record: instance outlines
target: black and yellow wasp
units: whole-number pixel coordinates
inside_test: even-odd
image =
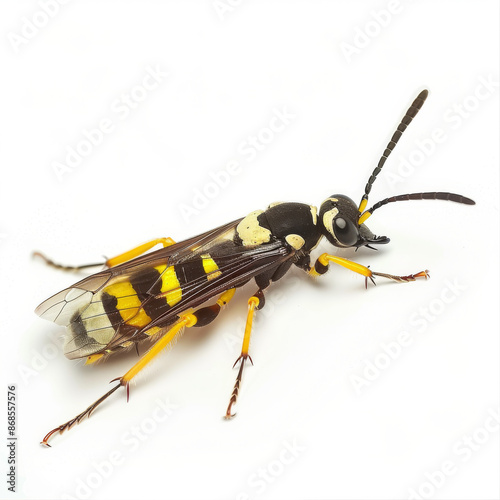
[[[423,105],[428,93],[425,89],[418,96],[407,111],[367,183],[359,207],[347,196],[335,194],[325,200],[319,210],[307,204],[286,202],[272,204],[265,210],[254,211],[245,217],[177,244],[170,238],[156,239],[104,262],[106,269],[84,279],[43,302],[36,310],[37,315],[68,328],[64,343],[64,353],[70,359],[85,358],[89,364],[149,339],[151,347],[125,375],[116,379],[117,385],[77,416],[49,432],[41,443],[48,446],[49,437],[78,423],[121,386],[126,387],[128,396],[130,381],[186,328],[205,326],[213,321],[232,298],[236,289],[254,279],[257,289],[248,301],[248,312],[241,353],[237,361],[240,365],[225,417],[230,418],[238,396],[245,362],[250,359],[249,346],[254,312],[265,306],[264,292],[270,284],[282,278],[294,264],[313,276],[323,275],[331,262],[340,265],[372,280],[377,276],[405,283],[428,275],[426,270],[406,277],[374,272],[364,266],[340,257],[324,253],[312,265],[310,254],[324,236],[335,247],[345,248],[387,244],[390,238],[374,235],[364,223],[375,210],[391,202],[423,199],[444,200],[473,205],[473,200],[454,193],[431,192],[400,195],[384,199],[366,211],[369,192],[376,178],[402,134]],[[61,266],[38,254],[49,264],[57,268],[78,270],[102,264],[73,267]],[[146,254],[157,244],[162,244],[163,248]]]

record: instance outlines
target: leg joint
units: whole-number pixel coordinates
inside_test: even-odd
[[[263,292],[260,288],[248,301],[249,305],[254,304],[254,308],[257,310],[261,310],[264,307],[265,303],[265,297]]]

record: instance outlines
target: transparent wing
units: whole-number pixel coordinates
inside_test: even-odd
[[[185,258],[193,255],[193,247],[203,249],[211,246],[217,237],[233,229],[242,219],[235,221],[195,237],[138,257],[122,264],[89,276],[54,295],[43,302],[36,308],[35,312],[38,316],[66,327],[76,311],[80,310],[85,303],[90,304],[93,296],[112,280],[120,276],[125,277],[145,264],[149,266],[168,261],[180,261]]]
[[[88,277],[72,286],[63,290],[42,302],[35,310],[36,315],[62,326],[67,326],[71,319],[72,313],[82,307],[82,304],[89,303],[94,293],[101,289],[111,278],[114,274],[109,270]]]

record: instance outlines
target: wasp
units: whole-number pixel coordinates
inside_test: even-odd
[[[120,387],[125,387],[128,401],[130,381],[186,329],[205,326],[215,320],[240,287],[254,279],[257,289],[248,300],[248,310],[241,352],[233,367],[240,364],[224,418],[231,418],[240,389],[245,363],[254,361],[248,354],[254,314],[265,306],[265,292],[270,284],[280,280],[294,265],[315,277],[326,274],[330,264],[337,264],[365,277],[365,285],[379,276],[402,283],[428,277],[428,271],[402,276],[372,271],[368,267],[339,256],[323,253],[312,264],[311,253],[324,237],[335,247],[356,249],[389,243],[389,237],[376,235],[364,224],[374,211],[389,203],[412,200],[445,200],[473,206],[475,201],[461,195],[447,192],[421,192],[388,197],[367,209],[368,198],[374,182],[403,133],[421,108],[429,92],[424,89],[416,98],[402,119],[367,182],[359,205],[346,195],[334,194],[327,198],[320,207],[294,202],[271,203],[266,210],[259,210],[212,230],[178,243],[170,238],[157,238],[102,263],[79,266],[63,266],[38,253],[48,264],[56,268],[77,271],[99,265],[105,268],[42,302],[35,311],[39,316],[65,327],[64,354],[70,359],[84,358],[90,364],[149,340],[152,344],[126,374],[114,380],[115,386],[74,418],[50,431],[40,443],[47,446],[51,436],[70,428],[87,416]],[[163,248],[150,252],[159,243]]]

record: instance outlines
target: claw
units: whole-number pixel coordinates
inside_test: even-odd
[[[234,363],[232,368],[234,368],[239,361],[242,360],[243,360],[242,365],[247,358],[250,360],[250,361],[252,365],[254,365],[253,361],[250,355],[246,354],[248,355],[240,355]]]
[[[365,276],[365,289],[367,289],[368,283],[368,278],[370,279],[374,286],[375,285],[376,287],[376,283],[374,279],[374,275],[373,272],[371,276]],[[370,267],[371,266],[367,266],[368,270]]]
[[[371,277],[365,277],[365,289],[367,289],[368,279],[369,278],[371,282],[372,282],[375,287],[376,285],[376,283],[373,276],[369,276]]]
[[[122,381],[123,377],[118,377],[116,378],[111,380],[110,383],[117,381],[120,381],[120,385],[124,386],[126,387],[127,403],[129,402],[130,388],[129,389],[130,383],[128,380],[125,384]]]

